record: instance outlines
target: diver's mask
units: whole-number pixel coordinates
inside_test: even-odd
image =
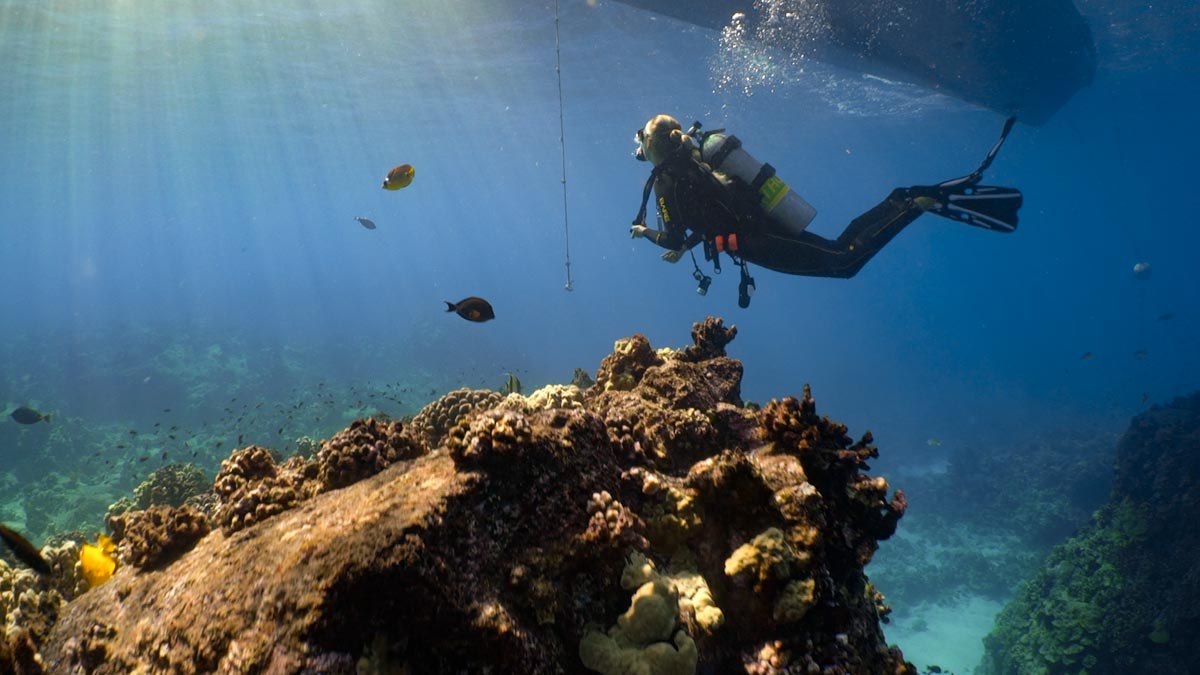
[[[636,131],[634,139],[637,146],[633,154],[638,161],[647,161],[645,154],[645,133],[644,128],[640,128]]]

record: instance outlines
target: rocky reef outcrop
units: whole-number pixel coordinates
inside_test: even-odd
[[[1052,552],[1042,568],[1002,612],[993,631],[985,640],[986,653],[980,672],[989,675],[1016,673],[1087,673],[1095,675],[1126,673],[1197,673],[1200,639],[1200,529],[1194,525],[1200,517],[1200,392],[1154,408],[1135,417],[1119,443],[1112,491],[1108,502],[1097,511],[1090,523]]]
[[[217,477],[218,525],[183,555],[119,569],[113,579],[67,603],[41,647],[40,667],[54,673],[354,672],[691,673],[916,673],[897,648],[886,646],[879,626],[886,607],[863,573],[880,540],[891,535],[905,509],[903,493],[890,494],[886,480],[865,474],[877,452],[869,434],[855,441],[843,426],[818,415],[811,392],[748,410],[740,401],[741,364],[724,352],[735,331],[712,317],[693,329],[693,345],[684,351],[654,350],[642,335],[619,341],[586,393],[574,387],[519,401],[461,390],[429,406],[410,426],[353,427],[334,438],[346,439],[333,474],[314,461],[277,463],[264,448],[236,450]],[[18,639],[0,667],[17,663],[29,646]]]

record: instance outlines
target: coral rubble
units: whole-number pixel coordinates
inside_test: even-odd
[[[1054,549],[1042,568],[999,615],[994,631],[985,639],[986,653],[979,672],[992,675],[1021,672],[1113,674],[1122,673],[1196,673],[1196,648],[1200,643],[1200,582],[1196,562],[1200,549],[1200,530],[1193,525],[1200,517],[1200,462],[1196,462],[1200,439],[1200,392],[1154,408],[1135,417],[1118,444],[1113,487],[1109,500],[1078,533]]]
[[[359,421],[324,444],[316,461],[294,458],[280,465],[265,448],[243,448],[226,460],[214,484],[220,526],[176,559],[152,558],[154,569],[122,568],[111,581],[71,601],[41,645],[41,660],[50,672],[267,672],[280,673],[428,672],[773,673],[916,673],[897,648],[885,645],[878,621],[883,600],[862,573],[881,540],[891,535],[905,507],[901,492],[889,497],[887,482],[862,473],[877,452],[868,435],[855,443],[842,426],[817,415],[811,393],[751,411],[740,402],[741,364],[724,353],[736,331],[711,318],[693,329],[694,345],[682,351],[654,350],[642,335],[619,341],[588,390],[557,389],[528,397],[458,390],[427,406],[409,426]],[[9,648],[8,665],[22,658],[22,643]]]

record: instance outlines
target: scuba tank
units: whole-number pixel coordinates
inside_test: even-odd
[[[697,134],[700,125],[697,121],[689,131],[699,142],[701,158],[716,171],[739,180],[757,193],[762,207],[770,219],[781,227],[786,234],[798,235],[809,225],[816,215],[816,209],[775,175],[775,169],[769,164],[758,161],[744,150],[741,142],[736,136],[724,134],[722,129]]]

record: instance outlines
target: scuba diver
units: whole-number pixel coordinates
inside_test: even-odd
[[[880,203],[853,220],[834,241],[804,230],[817,214],[814,208],[775,175],[774,167],[751,158],[735,135],[726,135],[723,129],[702,132],[699,121],[685,132],[676,118],[658,114],[636,133],[636,157],[654,165],[643,191],[642,204],[630,230],[633,238],[645,238],[668,250],[661,258],[675,263],[687,252],[691,253],[698,293],[705,296],[712,280],[699,266],[691,249],[702,243],[705,258],[720,274],[720,255],[725,252],[741,271],[738,306],[747,308],[756,284],[747,267],[751,263],[779,272],[796,275],[851,278],[903,228],[927,212],[993,231],[1011,232],[1016,229],[1023,196],[1018,189],[979,184],[1016,120],[1007,119],[1000,137],[976,170],[968,175],[929,186],[896,188]],[[656,195],[660,229],[649,229],[644,220],[652,187]]]

